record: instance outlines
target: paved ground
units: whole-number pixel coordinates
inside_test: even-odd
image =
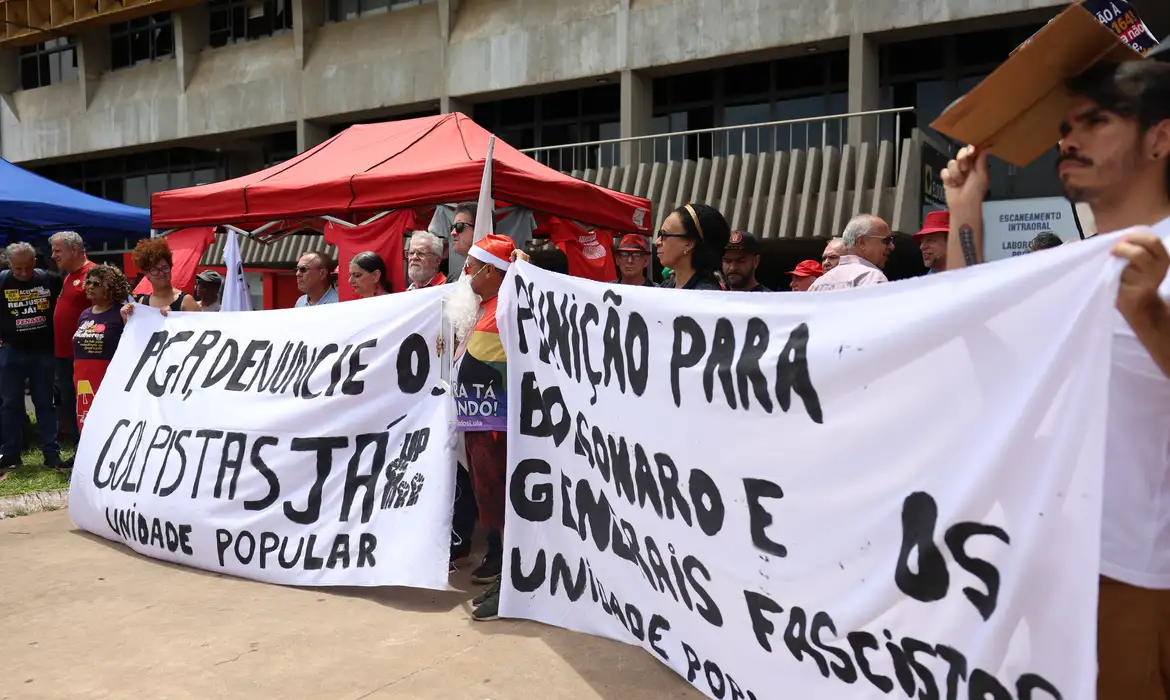
[[[203,573],[137,556],[126,548],[74,530],[65,510],[0,521],[0,700],[41,698],[130,699],[210,698],[383,700],[389,698],[440,700],[533,699],[688,700],[702,697],[674,673],[637,648],[529,622],[472,623],[467,602],[480,589],[467,586],[468,592],[441,593],[406,589],[293,589]]]

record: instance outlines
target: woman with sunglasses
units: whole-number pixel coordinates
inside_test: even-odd
[[[129,297],[131,290],[128,280],[119,269],[107,264],[91,267],[85,275],[84,293],[92,305],[82,311],[77,328],[73,336],[74,369],[73,374],[75,389],[78,430],[82,431],[86,416],[119,343],[125,325],[119,312],[120,302]]]
[[[894,238],[887,223],[879,217],[867,213],[855,217],[848,222],[842,235],[845,248],[837,266],[828,271],[808,288],[808,292],[832,291],[888,282],[883,269],[894,246]]]
[[[135,301],[161,310],[164,314],[168,311],[200,311],[200,306],[194,297],[172,286],[173,259],[167,240],[161,237],[140,240],[133,251],[133,260],[136,266],[144,271],[153,291],[147,295],[140,295]]]
[[[730,227],[721,213],[714,208],[703,204],[687,204],[673,211],[665,220],[655,240],[659,262],[674,271],[674,277],[659,285],[664,288],[699,290],[720,290],[725,289],[718,277],[722,256],[730,235]]]

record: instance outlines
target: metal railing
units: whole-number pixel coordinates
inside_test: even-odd
[[[915,108],[905,107],[721,127],[522,149],[524,153],[545,165],[565,172],[633,165],[639,163],[690,160],[834,146],[839,148],[847,143],[894,141],[895,173],[901,156],[899,145],[903,135],[909,136],[911,130],[902,124],[903,120]]]

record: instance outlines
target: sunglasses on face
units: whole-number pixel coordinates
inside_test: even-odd
[[[302,274],[306,274],[312,270],[317,269],[304,265],[300,265],[295,268],[296,272]]]
[[[455,222],[452,226],[452,230],[458,233],[462,233],[466,229],[475,225],[467,222]]]
[[[894,235],[890,235],[885,237],[879,238],[876,239],[886,246],[893,245],[895,240]],[[867,238],[873,238],[875,237],[869,236]]]

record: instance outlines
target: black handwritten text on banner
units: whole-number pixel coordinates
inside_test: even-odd
[[[168,318],[141,307],[131,319],[84,428],[71,486],[70,512],[78,527],[125,544],[148,556],[233,575],[294,585],[405,585],[445,589],[453,483],[449,396],[433,391],[439,375],[433,345],[439,329],[441,290],[427,291],[305,310],[230,314],[175,314]]]
[[[758,295],[669,291],[597,284],[515,264],[504,286],[498,311],[509,363],[509,474],[502,612],[640,645],[712,698],[860,698],[884,697],[1025,699],[1081,698],[1094,688],[1094,626],[1107,333],[1111,305],[1107,247],[1091,244],[1044,259],[1024,258],[953,274],[846,293]]]

